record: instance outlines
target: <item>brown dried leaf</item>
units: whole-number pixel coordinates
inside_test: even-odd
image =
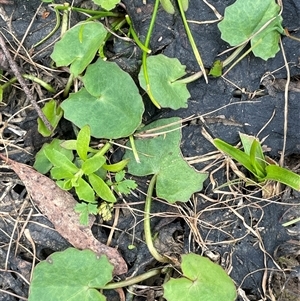
[[[76,248],[81,249],[89,249],[100,255],[104,254],[114,266],[114,274],[119,275],[127,272],[127,266],[125,261],[116,249],[107,246],[98,241],[93,235],[91,231],[91,227],[95,218],[91,216],[89,226],[84,226],[79,223],[79,216],[75,213],[74,208],[76,201],[70,193],[61,189],[49,178],[39,173],[29,166],[14,161],[6,158],[0,154],[0,158],[6,161],[19,177],[24,184],[33,201],[41,211],[52,223],[57,231]]]

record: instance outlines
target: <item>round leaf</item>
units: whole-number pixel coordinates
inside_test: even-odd
[[[141,163],[137,163],[134,158],[132,151],[126,150],[125,157],[129,159],[128,172],[134,175],[141,176],[152,174],[157,174],[156,190],[157,196],[167,200],[168,202],[172,203],[178,201],[187,201],[193,193],[201,190],[203,182],[207,178],[207,174],[198,172],[190,166],[187,163],[183,158],[179,147],[181,138],[180,123],[178,124],[174,124],[165,129],[158,129],[157,132],[170,131],[168,133],[145,139],[139,139],[135,141],[136,147],[139,153]],[[179,118],[172,118],[168,119],[161,119],[141,129],[145,131],[173,123],[180,120]]]
[[[29,293],[29,301],[53,301],[57,300],[64,301],[78,300],[85,301],[106,301],[105,297],[96,289],[106,285],[112,278],[113,267],[105,256],[100,257],[93,252],[89,250],[80,251],[74,248],[70,248],[62,252],[56,252],[49,256],[47,260],[40,263],[35,267]]]
[[[151,56],[147,58],[147,66],[149,81],[151,88],[152,93],[154,97],[161,106],[162,107],[168,107],[173,109],[186,108],[187,106],[187,99],[191,96],[185,84],[177,81],[178,79],[182,77],[186,74],[185,70],[185,66],[181,64],[177,58],[170,58],[160,54],[160,55]],[[139,76],[139,81],[142,88],[146,91],[146,84],[142,67]]]
[[[104,41],[106,36],[107,32],[102,24],[90,21],[91,22],[87,22],[79,23],[66,32],[63,36],[62,39],[55,44],[53,54],[52,52],[51,57],[55,62],[57,66],[67,66],[71,64],[70,69],[71,73],[76,77],[83,72],[86,67],[88,66],[95,56],[96,53]]]
[[[236,2],[225,9],[224,19],[218,24],[221,34],[222,39],[227,42],[232,46],[236,46],[245,42],[261,29],[266,23],[274,17],[276,17],[271,23],[258,34],[251,39],[251,46],[255,48],[251,49],[255,56],[260,57],[265,60],[274,56],[279,50],[279,46],[278,44],[280,36],[283,32],[282,23],[282,17],[278,15],[280,8],[275,2],[274,0],[237,0]]]
[[[184,277],[169,280],[166,284],[163,285],[164,289],[164,297],[169,301],[183,301],[187,300],[192,301],[213,301],[217,300],[228,301],[234,301],[236,298],[236,290],[232,280],[220,266],[212,262],[207,258],[191,253],[192,254],[183,255],[181,266]]]
[[[92,136],[99,138],[115,139],[131,135],[141,123],[144,107],[142,99],[134,82],[130,76],[119,68],[117,64],[98,59],[98,61],[88,67],[83,79],[85,87],[78,92],[70,95],[61,105],[64,111],[65,118],[71,121],[80,128],[87,124],[90,126]]]

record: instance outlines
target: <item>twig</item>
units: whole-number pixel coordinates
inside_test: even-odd
[[[16,63],[13,59],[8,50],[5,44],[5,42],[1,34],[0,35],[0,45],[4,54],[6,57],[12,71],[23,89],[27,97],[34,108],[38,114],[38,115],[44,123],[49,131],[52,131],[53,129],[50,123],[46,117],[45,116],[41,109],[38,105],[33,96],[21,74]]]

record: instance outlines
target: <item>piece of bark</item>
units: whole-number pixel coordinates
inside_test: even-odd
[[[114,274],[117,275],[123,274],[127,272],[127,266],[125,261],[116,249],[107,246],[98,241],[92,234],[91,227],[95,218],[91,215],[89,222],[89,226],[84,226],[79,223],[79,215],[75,213],[74,208],[77,202],[70,193],[61,189],[49,178],[39,173],[29,166],[17,162],[6,158],[0,154],[0,158],[2,158],[20,178],[24,184],[33,201],[41,211],[52,223],[57,231],[76,248],[81,249],[89,249],[100,255],[106,255],[111,263],[114,265]]]

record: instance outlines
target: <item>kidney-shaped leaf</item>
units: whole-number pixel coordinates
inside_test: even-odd
[[[80,251],[74,248],[70,248],[62,252],[56,252],[49,256],[46,261],[41,262],[35,267],[29,293],[29,301],[52,301],[56,300],[65,301],[77,300],[86,301],[105,301],[106,299],[97,289],[102,287],[112,280],[112,275],[113,267],[109,262],[106,256],[100,257],[90,250],[86,250]]]
[[[107,32],[102,24],[90,21],[91,22],[87,22],[79,23],[66,32],[63,36],[62,39],[55,44],[53,54],[52,52],[51,57],[55,62],[57,66],[67,66],[71,64],[70,69],[71,72],[75,77],[82,73],[86,67],[90,64],[94,57],[97,51],[103,42],[106,36]]]
[[[212,262],[207,258],[191,253],[190,254],[182,255],[182,261],[181,266],[183,274],[183,277],[176,279],[172,279],[163,285],[164,291],[164,297],[169,301],[182,301],[186,300],[193,301],[213,301],[217,300],[228,301],[232,301],[236,299],[236,290],[233,281],[219,265]]]
[[[88,67],[83,79],[85,86],[79,92],[71,94],[61,105],[64,111],[65,118],[71,121],[80,128],[88,123],[91,130],[91,135],[97,138],[104,138],[113,139],[130,136],[141,123],[144,107],[142,99],[134,82],[130,76],[119,68],[117,64],[98,59],[98,61]]]
[[[218,24],[221,34],[222,39],[227,42],[232,46],[235,46],[245,42],[261,29],[266,23],[274,17],[276,17],[270,24],[254,37],[251,40],[252,51],[255,56],[260,57],[265,60],[274,56],[279,50],[279,46],[278,44],[280,36],[283,32],[282,23],[282,17],[278,15],[280,8],[278,4],[276,4],[274,0],[237,0],[236,2],[225,9],[224,19]]]
[[[191,96],[187,88],[185,83],[176,81],[186,74],[185,70],[185,66],[181,65],[181,64],[177,58],[170,58],[161,54],[159,55],[151,56],[147,58],[147,67],[149,80],[151,91],[155,99],[160,105],[162,107],[168,107],[173,109],[186,108],[187,106],[187,99]],[[146,85],[144,74],[142,68],[139,74],[139,81],[142,88],[147,92]]]
[[[140,163],[136,162],[131,151],[127,150],[125,154],[125,157],[130,159],[128,166],[128,172],[134,175],[141,176],[152,174],[157,174],[156,191],[157,196],[166,200],[171,203],[178,201],[186,202],[193,193],[201,190],[203,182],[207,178],[206,174],[198,172],[190,166],[187,163],[183,158],[179,147],[181,138],[180,123],[178,124],[174,124],[164,129],[157,129],[158,132],[174,130],[165,134],[156,136],[151,138],[137,139],[135,142],[137,150],[139,153]],[[179,118],[171,118],[169,119],[161,119],[143,128],[143,131],[173,123],[180,120]]]

